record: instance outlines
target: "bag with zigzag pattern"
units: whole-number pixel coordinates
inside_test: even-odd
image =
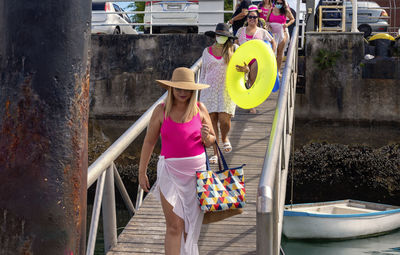
[[[203,224],[206,224],[222,220],[229,217],[242,213],[242,209],[245,205],[245,189],[243,169],[244,165],[234,168],[229,168],[221,151],[217,144],[219,155],[218,160],[219,170],[215,172],[211,170],[208,156],[206,154],[206,170],[196,172],[197,184],[197,195],[201,211],[205,212]]]

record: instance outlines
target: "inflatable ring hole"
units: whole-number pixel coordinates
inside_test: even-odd
[[[267,45],[268,44],[261,40],[251,40],[242,44],[234,53],[231,58],[227,68],[225,83],[227,91],[233,102],[235,102],[240,108],[249,109],[256,107],[266,100],[275,86],[277,79],[277,67],[276,58],[272,48]],[[257,64],[250,67],[250,72],[247,78],[251,75],[250,79],[254,80],[252,86],[248,87],[245,73],[242,70],[243,64],[248,64],[256,58]],[[278,85],[276,89],[280,88]]]
[[[254,58],[253,58],[248,65],[250,70],[248,77],[248,81],[246,83],[246,88],[249,89],[251,88],[256,80],[258,71],[258,64],[256,59]]]

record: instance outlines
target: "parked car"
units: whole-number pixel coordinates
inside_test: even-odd
[[[125,14],[123,9],[116,4],[112,2],[92,2],[92,23],[91,30],[92,34],[138,34],[132,25],[128,25],[132,22],[128,15]],[[104,26],[104,24],[109,24],[111,25]],[[113,12],[122,12],[120,13],[111,13]],[[112,12],[109,14],[107,13]]]
[[[144,23],[146,24],[144,27],[145,33],[149,33],[150,29],[150,23],[154,24],[152,27],[152,32],[155,33],[181,32],[196,33],[198,32],[198,15],[199,5],[198,1],[167,0],[169,1],[152,1],[152,5],[150,1],[145,3],[145,11],[148,12],[159,12],[157,13],[145,13],[144,18]]]
[[[369,36],[373,32],[387,32],[389,27],[388,20],[388,15],[386,11],[382,8],[375,2],[369,1],[357,1],[357,20],[358,24],[357,24],[359,32],[364,32],[365,37]],[[349,31],[351,30],[352,20],[352,5],[351,1],[346,1],[346,30]]]

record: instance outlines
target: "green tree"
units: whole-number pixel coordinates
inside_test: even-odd
[[[233,0],[224,0],[224,10],[233,10]],[[230,13],[225,13],[224,16],[224,21],[227,22],[232,16],[232,14]]]
[[[129,11],[144,11],[145,9],[145,2],[132,2],[125,8]],[[144,19],[144,14],[130,14],[129,16],[133,23],[143,23]],[[144,31],[144,26],[142,25],[138,26],[136,26],[136,30],[140,31]]]

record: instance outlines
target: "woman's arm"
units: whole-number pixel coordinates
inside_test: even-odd
[[[277,45],[275,40],[267,30],[265,30],[264,33],[264,39],[262,40],[268,40],[271,44],[273,50],[275,51],[277,49]]]
[[[205,83],[206,69],[205,64],[206,66],[205,59],[205,54],[208,49],[208,47],[204,49],[202,56],[202,62],[200,72],[199,83]]]
[[[158,139],[160,135],[161,124],[163,119],[164,110],[164,106],[160,104],[154,110],[151,118],[143,144],[141,154],[139,166],[139,185],[144,191],[149,192],[150,186],[149,181],[147,175],[147,168],[150,158]]]
[[[293,16],[289,6],[287,4],[286,9],[286,16],[289,20],[289,22],[285,24],[284,25],[285,29],[286,28],[288,27],[295,22],[294,16]]]
[[[272,48],[275,52],[277,48],[277,46],[276,42],[274,38],[272,38],[271,42],[270,40],[272,47]]]
[[[202,124],[203,124],[201,130],[202,141],[206,147],[208,147],[212,145],[215,141],[216,139],[212,124],[208,111],[203,103],[200,102],[199,104],[200,114],[201,112]]]

